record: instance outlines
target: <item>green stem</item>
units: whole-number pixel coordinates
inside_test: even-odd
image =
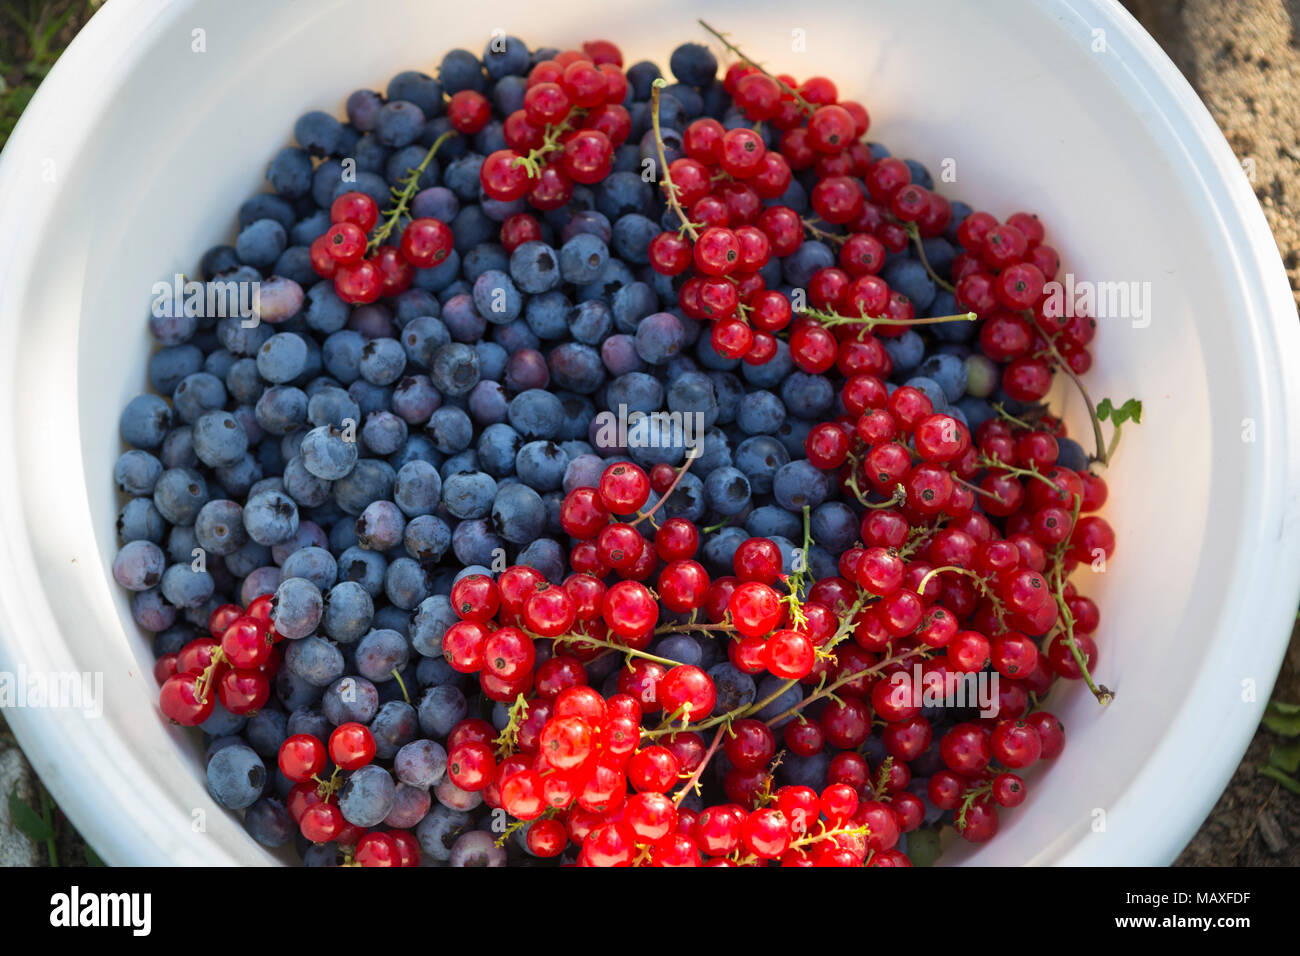
[[[384,221],[376,228],[367,244],[367,254],[373,254],[387,240],[403,217],[407,217],[410,201],[418,190],[419,179],[442,145],[451,137],[457,135],[456,131],[450,130],[438,137],[430,147],[419,165],[408,170],[407,176],[400,181],[401,187],[394,187],[391,191],[395,204],[384,213]]]
[[[699,457],[698,445],[694,448],[688,449],[685,463],[678,471],[672,482],[657,502],[648,512],[641,513],[629,524],[634,527],[642,521],[651,518],[665,503],[677,487],[695,459]]]
[[[679,807],[691,790],[697,787],[705,769],[717,751],[724,737],[728,731],[727,725],[723,724],[718,727],[712,742],[695,771],[682,787],[674,799],[674,806]]]
[[[848,316],[818,309],[804,308],[801,313],[819,321],[826,328],[848,325],[860,326],[869,331],[880,325],[908,327],[941,324],[962,321],[974,322],[978,319],[977,313],[969,312],[940,316],[905,319],[893,319],[885,317]]]
[[[916,247],[921,262],[934,282],[947,291],[951,293],[955,292],[955,286],[938,275],[932,267],[925,253],[922,240],[918,228],[914,222],[904,223],[904,228]]]
[[[700,18],[697,22],[708,32],[718,39],[724,46],[728,50],[741,60],[776,81],[785,93],[793,97],[802,112],[811,115],[814,111],[813,105],[794,89],[778,77],[769,72],[760,64],[749,57],[738,47],[729,40],[726,35],[719,31]]]
[[[878,672],[887,667],[919,655],[927,653],[932,649],[927,646],[919,646],[890,657],[862,670],[844,676],[809,695],[796,704],[764,722],[770,727],[798,713],[815,701],[834,696],[835,691],[846,684]]]
[[[668,205],[677,215],[682,224],[679,231],[688,234],[693,241],[699,239],[699,230],[696,224],[692,222],[680,204],[678,197],[678,188],[672,180],[668,165],[662,136],[659,106],[660,102],[660,90],[668,84],[661,78],[656,78],[652,84],[650,106],[652,125],[660,169],[660,183]]]

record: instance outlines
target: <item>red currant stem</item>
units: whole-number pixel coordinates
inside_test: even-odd
[[[817,220],[809,218],[803,218],[801,221],[805,229],[813,238],[830,242],[836,245],[841,245],[846,241],[847,237],[843,235],[828,232],[822,229],[817,226]]]
[[[1005,500],[1001,496],[994,492],[985,489],[961,478],[953,476],[954,482],[963,486],[974,493],[979,494],[992,499],[1000,503],[1005,504]]]
[[[979,462],[987,468],[999,470],[1025,478],[1034,478],[1044,483],[1055,492],[1060,492],[1060,488],[1048,478],[1034,467],[1026,468],[1009,465],[1003,462],[996,456],[980,455]]]
[[[643,736],[653,738],[686,731],[696,732],[709,729],[723,723],[755,714],[781,697],[785,692],[799,682],[795,678],[784,682],[766,697],[749,705],[736,708],[723,714],[712,717],[697,724],[674,728],[662,728],[643,732]],[[836,608],[841,617],[841,622],[835,634],[824,646],[830,648],[843,641],[856,625],[855,619],[858,612],[866,602],[868,595],[862,591],[854,604],[841,612]]]
[[[898,550],[898,556],[907,559],[921,547],[928,543],[931,536],[942,528],[947,520],[946,516],[940,516],[933,525],[916,527],[909,530],[909,538],[906,544]]]
[[[1027,430],[1032,430],[1037,426],[1007,412],[1002,402],[993,402],[991,406],[999,417],[1011,423]]]
[[[524,695],[520,693],[509,709],[507,725],[503,728],[494,741],[496,745],[498,758],[502,759],[512,755],[516,752],[519,727],[527,716],[528,705]]]
[[[1066,373],[1076,386],[1085,403],[1091,423],[1097,450],[1093,460],[1102,464],[1104,468],[1109,465],[1110,451],[1107,447],[1096,408],[1086,387],[1079,375],[1075,373],[1057,348],[1050,336],[1044,336],[1048,350],[1059,368]]]
[[[679,807],[687,795],[694,789],[698,788],[700,779],[719,747],[728,731],[728,724],[724,723],[719,726],[709,747],[705,753],[699,765],[680,790],[674,799],[674,806]]]
[[[760,64],[753,60],[727,38],[727,35],[719,31],[700,18],[697,22],[708,32],[718,39],[728,51],[744,62],[776,81],[783,91],[793,98],[803,113],[811,115],[814,111],[813,105],[794,89],[782,80],[769,72]]]
[[[728,526],[732,520],[730,516],[718,523],[699,530],[701,535],[705,535],[715,533],[723,528]]]
[[[529,821],[519,820],[517,819],[508,824],[494,842],[497,847],[502,847],[509,838],[518,830],[528,825]],[[555,808],[548,808],[548,812]],[[542,817],[548,814],[543,812]],[[533,819],[541,819],[539,817]]]
[[[202,673],[196,683],[195,690],[196,699],[201,702],[205,700],[211,683],[214,678],[216,670],[220,664],[224,663],[226,659],[224,652],[220,645],[217,645],[213,651],[209,664]]]
[[[529,151],[527,155],[516,158],[513,162],[512,166],[523,166],[531,179],[540,178],[542,161],[546,156],[563,148],[559,141],[561,136],[572,129],[571,120],[586,113],[578,107],[572,107],[560,123],[547,125],[544,131],[542,145]]]
[[[927,646],[919,646],[880,661],[869,667],[841,677],[835,681],[816,690],[791,707],[765,722],[769,727],[797,714],[807,706],[818,700],[835,697],[834,692],[841,687],[856,680],[879,672],[885,668],[919,655],[927,653],[932,649]]]
[[[921,262],[934,282],[947,291],[951,293],[955,292],[955,286],[938,275],[931,266],[925,253],[922,240],[918,228],[914,222],[904,223],[904,229],[915,245]]]
[[[961,804],[955,817],[955,824],[959,827],[964,826],[967,812],[978,798],[992,792],[992,781],[990,780],[964,792]]]
[[[671,668],[678,666],[680,662],[660,657],[654,655],[615,641],[590,637],[579,634],[566,634],[553,639],[554,644],[573,643],[597,647],[602,647],[622,653],[629,657],[635,657],[659,663]],[[540,637],[524,631],[536,639],[541,639]]]
[[[669,625],[655,629],[654,634],[659,635],[674,633],[689,633],[697,631],[710,631],[735,632],[735,626],[724,622],[716,623],[691,623],[675,625]]]
[[[922,325],[930,325],[961,321],[975,321],[979,318],[975,312],[969,312],[940,316],[905,319],[894,319],[883,317],[847,316],[823,310],[803,308],[802,313],[821,322],[824,327],[829,328],[846,325],[862,326],[868,331],[880,325],[908,327]]]
[[[1074,632],[1075,620],[1064,594],[1066,575],[1064,571],[1064,559],[1069,544],[1064,542],[1053,551],[1052,564],[1047,576],[1058,609],[1063,639],[1076,663],[1087,686],[1099,703],[1105,706],[1113,700],[1114,694],[1107,686],[1096,684],[1088,666],[1086,657],[1076,643]],[[1081,497],[1075,493],[1071,527],[1076,526],[1081,507]]]
[[[934,568],[925,574],[920,581],[916,589],[917,593],[923,593],[930,580],[939,574],[945,572],[952,572],[969,576],[978,583],[983,583],[983,578],[972,570],[956,566],[949,565]]]
[[[327,800],[342,784],[339,778],[340,769],[336,766],[329,779],[324,781],[317,775],[313,775],[311,779],[317,783],[317,794],[323,800]]]
[[[409,706],[411,703],[410,697],[405,684],[400,675],[399,671],[395,667],[391,672],[401,691],[404,699]]]
[[[811,507],[805,504],[802,509],[804,530],[802,548],[797,552],[795,562],[799,566],[793,569],[792,574],[782,577],[788,593],[781,600],[788,609],[791,627],[797,630],[806,623],[807,618],[803,610],[803,600],[801,596],[807,577],[810,551],[813,544],[811,525]]]
[[[662,507],[677,487],[695,459],[699,456],[698,446],[688,450],[686,460],[683,466],[679,469],[672,482],[660,497],[659,501],[647,512],[638,512],[638,516],[629,524],[634,527],[642,521],[649,518]]]
[[[873,791],[877,794],[881,794],[887,803],[889,797],[886,793],[886,786],[892,773],[892,769],[894,762],[894,757],[891,755],[886,757],[879,767],[875,784]]]
[[[391,189],[394,205],[383,213],[383,221],[373,232],[367,244],[366,253],[370,256],[387,240],[403,217],[408,217],[409,203],[418,190],[418,181],[442,145],[451,137],[457,135],[456,130],[449,130],[437,138],[427,151],[424,158],[418,166],[408,169],[408,174],[399,181],[400,185]]]
[[[659,108],[661,88],[668,84],[661,78],[656,78],[652,84],[650,104],[650,110],[655,143],[658,155],[660,170],[659,181],[668,205],[677,215],[681,223],[680,231],[686,233],[693,240],[698,240],[700,234],[696,224],[692,222],[680,204],[678,197],[679,188],[672,180],[667,161],[662,135]]]

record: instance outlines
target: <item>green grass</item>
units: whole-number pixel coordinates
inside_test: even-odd
[[[4,145],[36,89],[77,31],[105,0],[6,0],[0,7],[0,148]]]

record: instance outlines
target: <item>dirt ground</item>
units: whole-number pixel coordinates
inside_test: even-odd
[[[1248,172],[1253,169],[1254,188],[1278,243],[1294,290],[1300,289],[1300,0],[1126,0],[1126,5],[1162,45],[1205,102]],[[1300,799],[1258,772],[1278,738],[1261,728],[1228,787],[1199,832],[1179,858],[1176,865],[1300,865]],[[1300,702],[1300,631],[1296,629],[1273,698]]]

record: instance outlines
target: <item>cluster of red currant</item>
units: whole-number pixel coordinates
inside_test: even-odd
[[[350,848],[350,861],[359,866],[410,867],[419,866],[420,850],[417,838],[404,829],[370,830],[348,822],[339,807],[337,793],[341,783],[338,771],[352,772],[369,765],[376,755],[376,744],[370,729],[358,722],[346,722],[334,728],[326,744],[311,734],[299,733],[285,739],[278,752],[278,767],[294,784],[285,803],[286,809],[304,837],[314,843],[336,842],[339,846]],[[337,769],[328,780],[320,778],[330,761]]]
[[[339,196],[330,207],[332,226],[310,244],[309,250],[312,267],[319,276],[333,280],[336,294],[348,304],[372,303],[379,298],[396,296],[408,289],[414,280],[414,269],[435,267],[448,257],[453,247],[453,234],[446,224],[434,218],[420,218],[409,221],[402,232],[399,245],[386,245],[370,236],[379,221],[379,210],[374,200],[364,193],[353,191]]]
[[[508,147],[487,155],[479,174],[485,194],[494,199],[507,202],[526,197],[534,209],[546,211],[560,208],[571,199],[575,183],[594,184],[605,178],[612,169],[614,150],[626,140],[633,124],[624,103],[629,84],[622,70],[622,56],[617,47],[605,41],[589,41],[579,51],[569,50],[536,64],[529,74],[522,108],[511,113],[504,122],[502,132]],[[528,224],[538,225],[529,214],[518,214],[503,226],[503,239],[508,231],[518,243],[540,237],[540,227],[533,236]],[[486,112],[478,126],[459,127],[462,132],[475,133],[488,119]],[[526,235],[512,235],[526,229]]]
[[[208,618],[208,635],[193,639],[177,652],[163,655],[155,662],[154,674],[160,685],[160,709],[168,719],[185,726],[196,726],[212,715],[216,701],[234,715],[248,715],[260,709],[269,699],[272,680],[279,669],[281,657],[277,644],[282,639],[271,623],[273,595],[265,594],[253,600],[246,609],[233,604],[218,606]]]

